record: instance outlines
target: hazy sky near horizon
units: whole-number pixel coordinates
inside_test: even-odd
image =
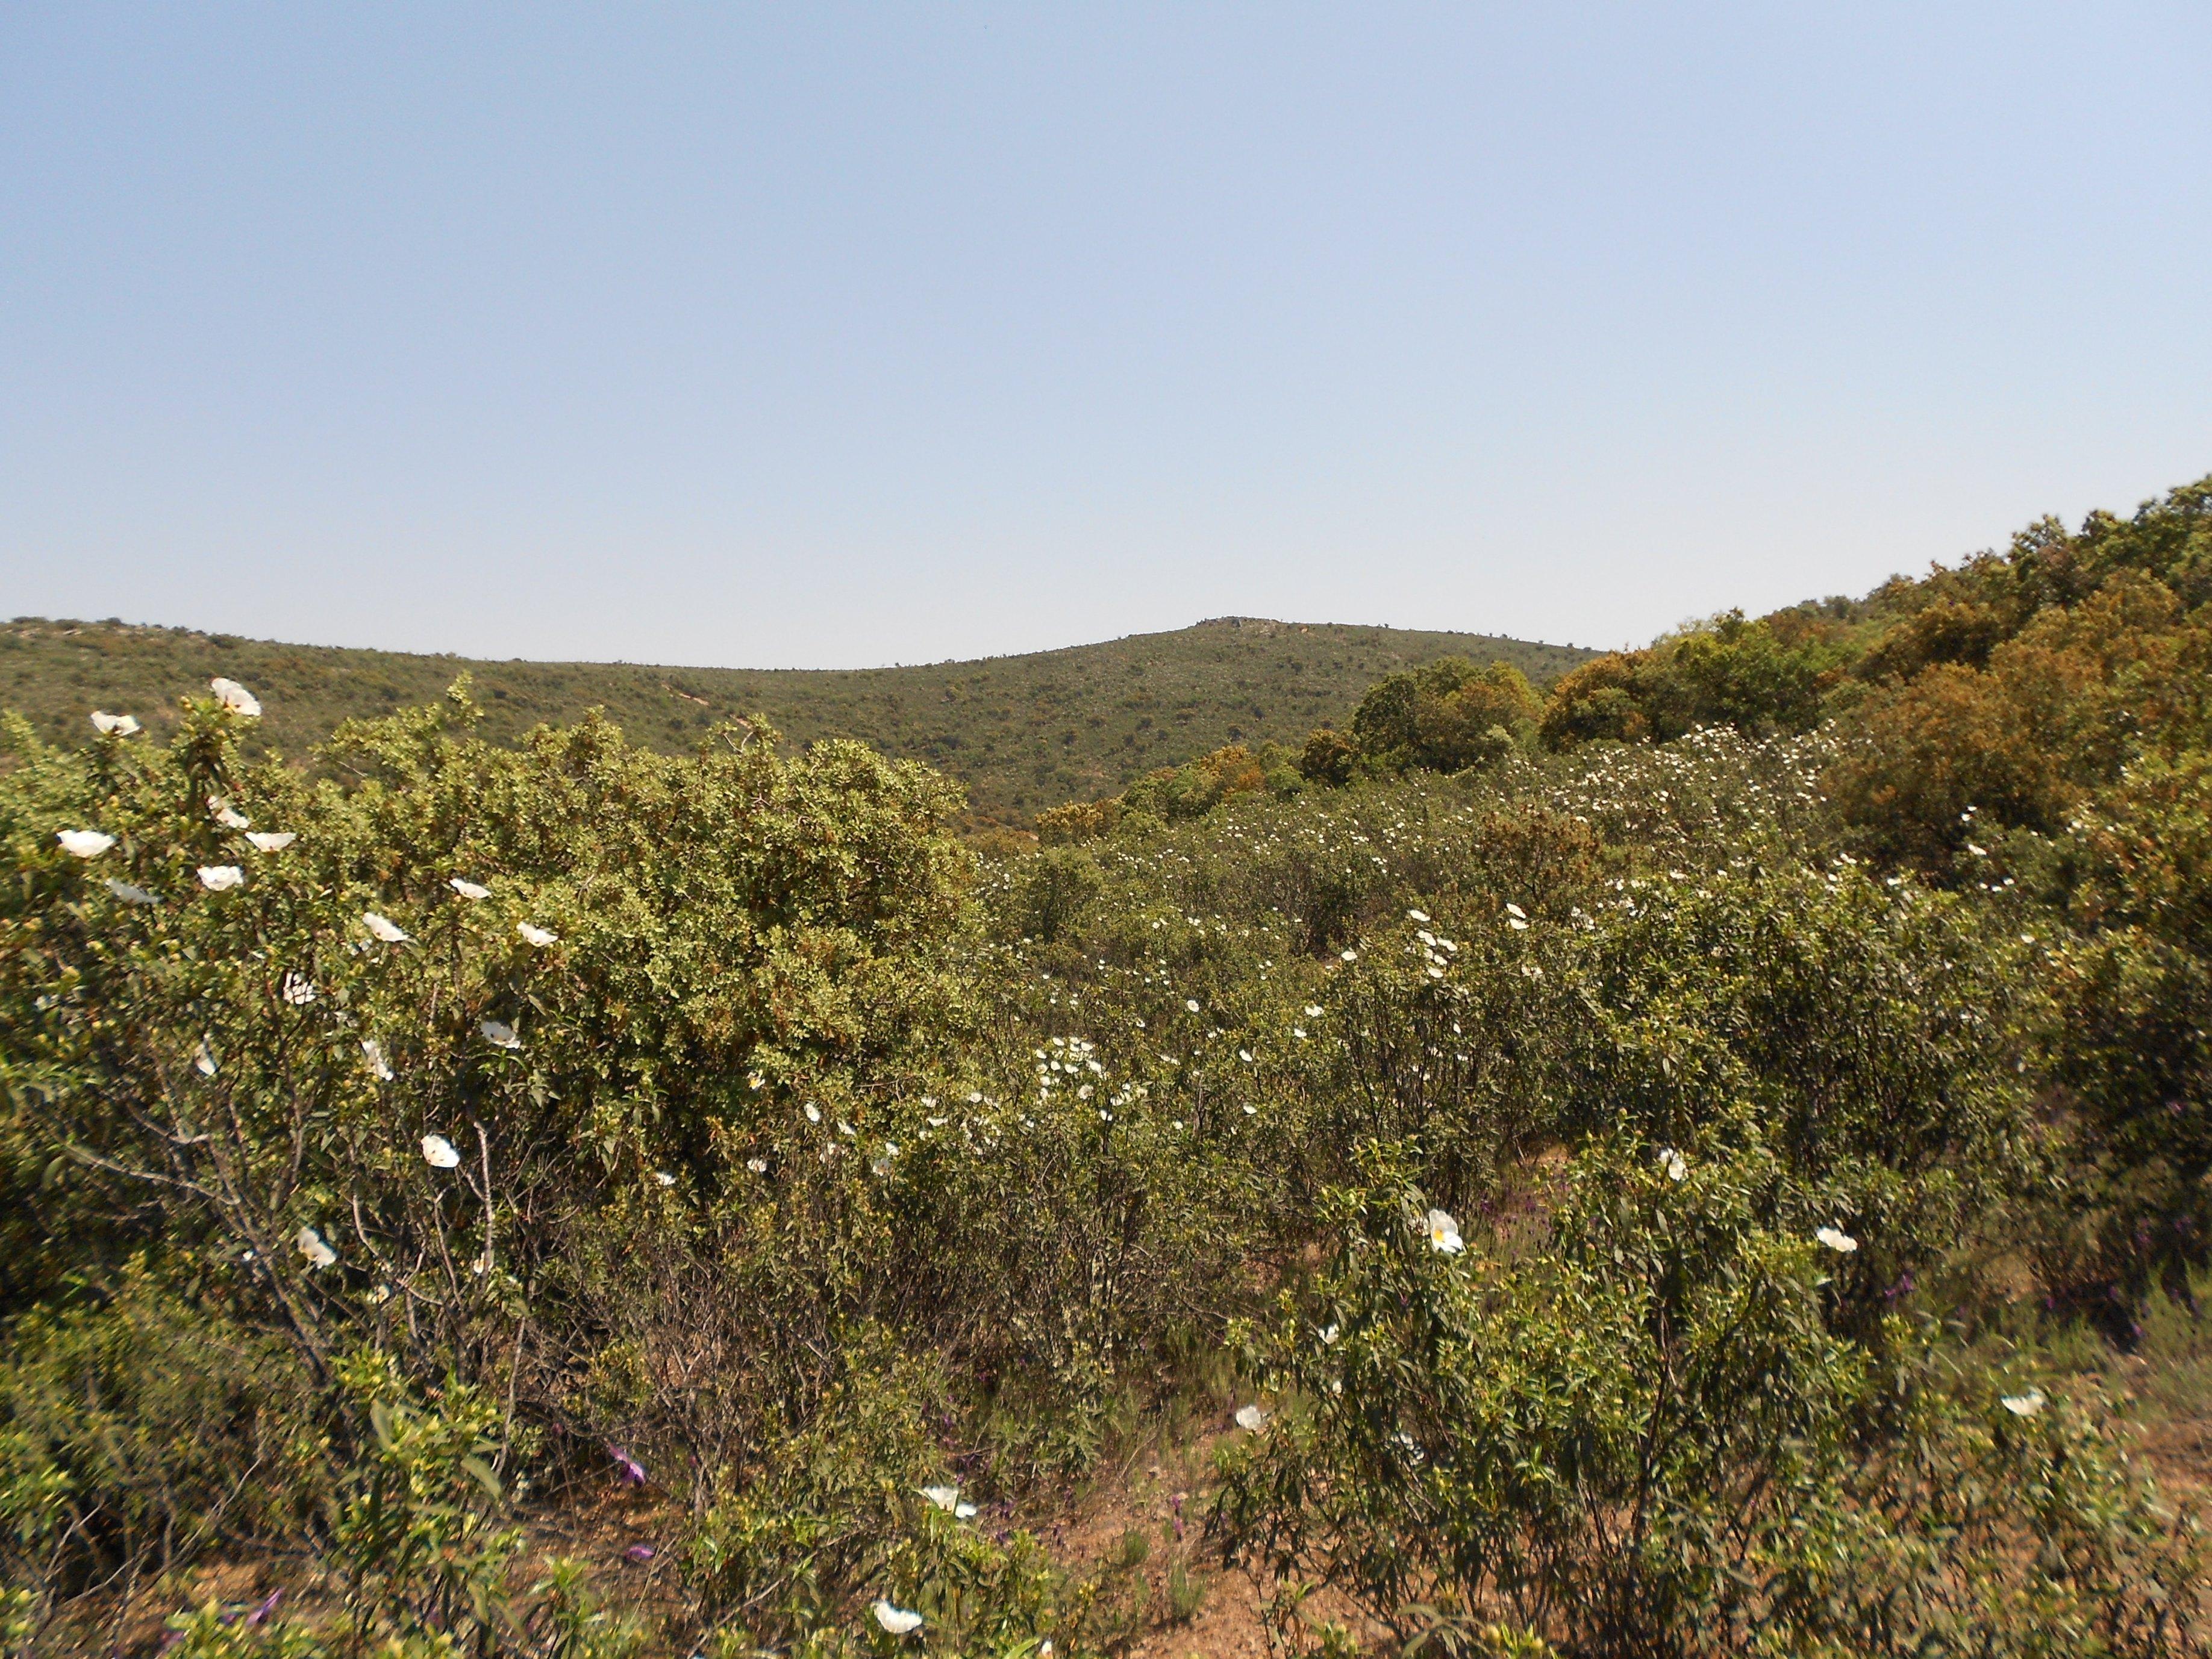
[[[0,611],[177,623],[271,638],[485,655],[840,667],[1039,649],[1234,614],[1469,629],[1595,645],[1638,642],[1691,615],[1848,591],[1992,544],[2039,514],[2133,505],[2212,469],[2212,33],[2200,4],[923,6],[12,5],[0,11]]]

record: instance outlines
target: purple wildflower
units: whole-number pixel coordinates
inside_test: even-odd
[[[629,1547],[623,1553],[625,1559],[635,1564],[642,1565],[653,1559],[657,1553],[653,1546],[647,1543],[638,1543]]]
[[[608,1453],[620,1468],[623,1480],[630,1484],[644,1484],[647,1479],[647,1474],[641,1464],[623,1448],[610,1443],[607,1447]]]

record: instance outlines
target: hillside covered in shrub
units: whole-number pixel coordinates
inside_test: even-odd
[[[1231,744],[1054,816],[1038,850],[981,856],[960,839],[957,784],[849,740],[792,745],[757,720],[678,756],[635,746],[603,717],[488,742],[479,687],[339,729],[299,765],[260,752],[263,687],[212,686],[160,740],[118,726],[77,748],[13,720],[0,785],[1,1227],[0,1547],[12,1649],[185,1655],[1092,1656],[1177,1644],[1236,1597],[1282,1650],[1326,1656],[2170,1655],[2212,1647],[2202,1498],[2212,1474],[2212,482],[1869,596],[1692,629],[1538,685],[1479,656],[1389,669],[1342,721],[1291,744]],[[1068,1517],[1104,1490],[1128,1524],[1086,1549]]]
[[[0,706],[24,714],[46,740],[76,747],[92,739],[88,708],[129,709],[158,737],[173,732],[181,700],[219,676],[257,687],[269,711],[245,743],[302,757],[348,719],[379,717],[436,701],[459,674],[470,674],[480,708],[479,736],[511,745],[539,724],[570,724],[599,708],[641,748],[687,755],[721,722],[763,715],[799,742],[854,738],[890,757],[923,760],[966,786],[973,822],[1024,826],[1040,808],[1121,786],[1150,769],[1232,743],[1291,739],[1318,720],[1341,718],[1376,678],[1455,653],[1502,657],[1544,683],[1591,657],[1585,650],[1463,634],[1222,618],[1179,630],[1043,653],[883,669],[769,671],[488,660],[260,641],[190,629],[20,617],[0,629]]]

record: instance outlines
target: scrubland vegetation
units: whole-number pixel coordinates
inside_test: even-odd
[[[1514,671],[1449,663],[1381,680],[1347,723],[1292,750],[1233,746],[1046,820],[1042,849],[981,859],[956,836],[957,787],[849,741],[790,748],[757,720],[676,758],[632,747],[599,719],[492,745],[465,684],[438,706],[345,726],[304,766],[248,755],[240,697],[198,699],[162,744],[120,730],[60,749],[16,721],[0,787],[0,1065],[7,1089],[0,1496],[13,1648],[187,1655],[1091,1655],[1156,1643],[1241,1584],[1285,1649],[1327,1655],[2159,1655],[2208,1646],[2204,1531],[2212,925],[2212,483],[1852,601],[1711,624],[1576,670],[1540,696]],[[1170,1452],[1211,1463],[1188,1504],[1087,1554],[1054,1543],[1073,1497]]]
[[[271,745],[300,757],[348,719],[380,717],[436,700],[461,672],[471,675],[480,708],[477,735],[511,745],[540,723],[568,724],[599,708],[641,748],[687,755],[720,722],[763,714],[797,742],[842,736],[862,740],[889,757],[923,760],[967,786],[969,824],[1024,827],[1038,810],[1131,782],[1147,770],[1231,743],[1291,739],[1320,720],[1341,718],[1376,678],[1454,653],[1501,657],[1545,682],[1589,659],[1589,651],[1466,634],[1224,618],[1167,633],[984,660],[870,669],[761,671],[609,664],[503,661],[275,643],[185,629],[19,617],[0,630],[0,707],[23,714],[45,739],[73,748],[88,738],[88,706],[137,708],[155,737],[173,736],[179,699],[222,676],[254,686],[268,706],[263,723],[242,739],[249,755]]]

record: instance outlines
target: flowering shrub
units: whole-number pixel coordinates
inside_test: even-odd
[[[789,752],[760,724],[732,723],[687,759],[642,753],[597,719],[501,750],[476,741],[470,699],[349,727],[300,766],[244,757],[259,696],[234,684],[186,708],[167,747],[110,710],[82,754],[9,732],[0,897],[0,1519],[8,1640],[64,1644],[132,1574],[172,1611],[210,1555],[278,1562],[311,1595],[178,1613],[185,1652],[1042,1656],[1113,1651],[1148,1629],[1141,1532],[1101,1565],[1055,1560],[1024,1526],[1133,1437],[1234,1422],[1216,1540],[1270,1581],[1279,1632],[1344,1655],[1381,1638],[1476,1653],[2183,1651],[2202,1634],[2193,1522],[2159,1504],[2089,1393],[1993,1345],[2026,1297],[2103,1295],[2107,1328],[2203,1247],[2203,751],[2182,590],[2041,540],[1884,666],[1843,679],[1857,615],[1847,602],[1696,631],[1582,681],[1574,721],[1634,715],[1664,742],[1534,742],[1534,705],[1510,676],[1444,669],[1378,687],[1364,722],[1289,756],[1231,746],[1039,827],[1065,844],[981,856],[953,838],[955,791],[848,743]],[[2038,772],[2005,676],[2051,690],[2064,753]],[[633,1539],[596,1562],[545,1547],[576,1504]],[[2055,783],[2033,813],[1963,799],[2015,761]],[[1158,1617],[1188,1620],[1203,1593],[1177,1552]],[[1905,717],[1955,693],[1979,712],[1960,725]]]
[[[2092,1415],[2028,1395],[1948,1387],[1925,1337],[1898,1330],[1880,1352],[1844,1335],[1834,1315],[1854,1239],[1810,1223],[1838,1203],[1762,1148],[1707,1160],[1628,1139],[1596,1145],[1569,1164],[1541,1230],[1462,1243],[1382,1152],[1370,1156],[1368,1185],[1331,1194],[1326,1210],[1338,1233],[1328,1267],[1248,1334],[1255,1378],[1271,1403],[1227,1454],[1215,1535],[1275,1587],[1270,1608],[1286,1636],[1326,1648],[1346,1640],[1312,1593],[1324,1588],[1401,1642],[1486,1651],[1506,1632],[1604,1653],[1809,1651],[2170,1652],[2191,1642],[2202,1548],[2194,1530],[2175,1530]]]

